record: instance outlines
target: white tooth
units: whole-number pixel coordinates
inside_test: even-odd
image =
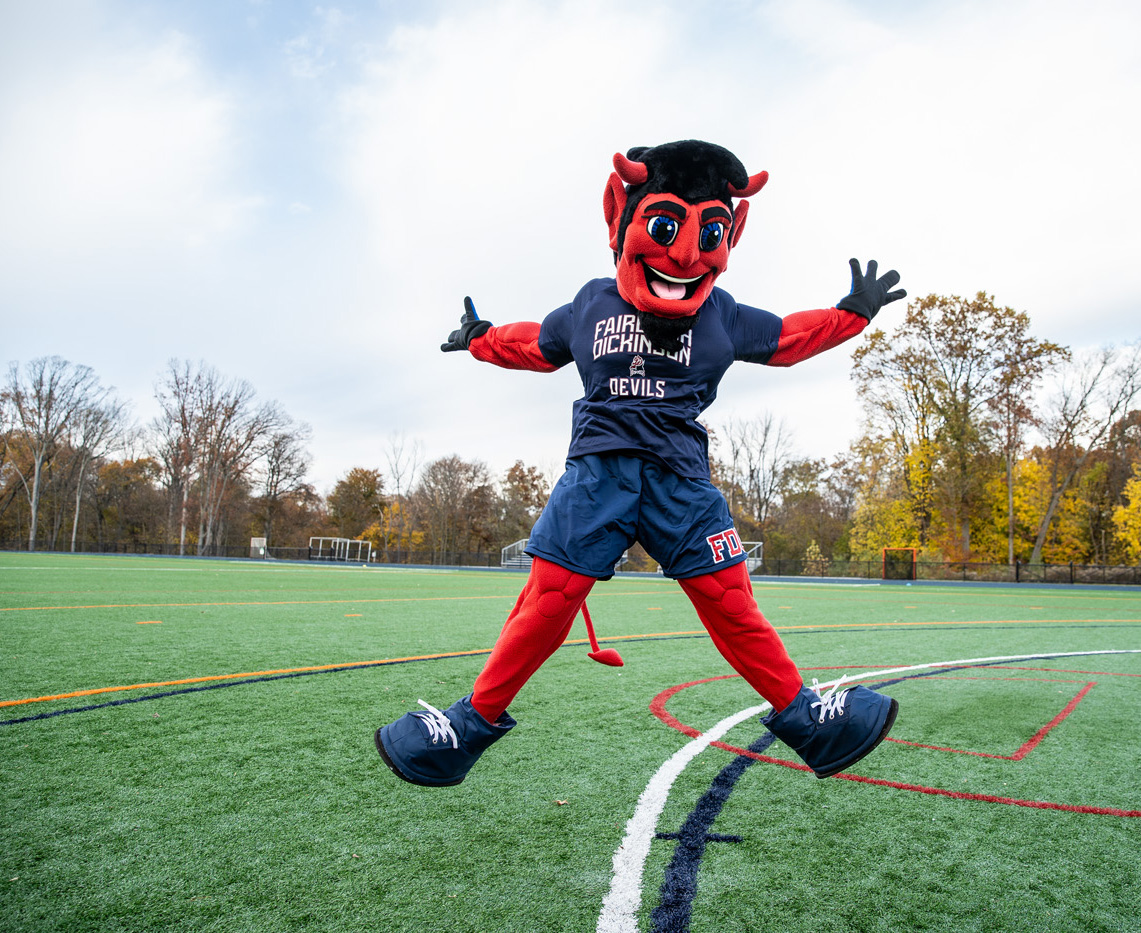
[[[673,276],[666,274],[647,264],[647,267],[657,275],[666,281],[677,284],[688,284],[699,280],[703,276],[699,276],[688,278],[682,278]]]

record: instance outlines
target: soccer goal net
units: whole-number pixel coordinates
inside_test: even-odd
[[[309,560],[317,560],[367,563],[371,558],[372,544],[368,541],[331,537],[312,537],[309,541]]]
[[[916,580],[916,558],[917,548],[884,548],[882,552],[883,559],[882,568],[882,578],[886,580]]]

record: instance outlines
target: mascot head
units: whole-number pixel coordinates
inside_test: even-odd
[[[638,147],[614,156],[614,168],[604,194],[604,211],[617,268],[616,278],[620,295],[638,310],[648,334],[652,330],[680,334],[691,328],[700,307],[708,298],[718,275],[726,268],[730,250],[739,241],[749,204],[741,200],[734,208],[733,199],[757,194],[768,179],[767,171],[749,177],[739,159],[723,147],[696,140],[686,140],[650,147]]]

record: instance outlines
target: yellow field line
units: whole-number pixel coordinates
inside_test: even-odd
[[[206,676],[165,681],[97,688],[16,700],[0,701],[0,707],[6,707],[53,700],[66,699],[109,693],[151,688],[173,686],[253,677],[334,670],[343,668],[385,665],[413,661],[470,656],[489,653],[490,648],[466,651],[359,662],[349,662],[293,668]]]
[[[326,605],[407,602],[464,600],[515,599],[517,594],[498,596],[413,597],[405,598],[374,598],[323,600],[252,601],[175,603],[100,604],[84,605],[12,607],[0,607],[0,612],[51,611],[74,609],[153,608],[182,608],[239,606]]]
[[[150,682],[90,689],[0,702],[0,708],[55,700],[68,699],[117,692],[246,678],[386,665],[426,660],[456,658],[489,654],[490,648],[456,652],[440,653],[358,662],[345,662],[313,666],[205,676],[157,682]],[[1141,619],[1116,620],[1112,619],[1037,619],[1033,620],[994,620],[972,621],[957,620],[918,622],[847,623],[774,626],[779,631],[793,631],[819,629],[860,627],[876,628],[905,626],[912,627],[925,627],[955,625],[975,625],[1110,622],[1139,622]],[[601,637],[600,642],[609,642],[685,636],[697,636],[706,634],[703,630],[693,631],[665,632]],[[564,643],[572,645],[589,644],[588,639],[569,639]]]
[[[0,607],[0,612],[52,611],[75,609],[80,610],[142,608],[182,608],[244,606],[332,605],[345,605],[447,601],[508,599],[515,602],[519,593],[513,592],[499,595],[474,596],[398,597],[341,599],[260,601],[200,602],[110,604],[48,606]],[[656,591],[607,593],[606,597],[650,595]]]

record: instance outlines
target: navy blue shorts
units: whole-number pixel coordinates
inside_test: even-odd
[[[557,483],[529,539],[526,552],[584,575],[606,580],[613,576],[615,565],[627,549],[637,542],[661,565],[664,575],[673,578],[695,577],[739,563],[746,558],[724,498],[710,481],[683,478],[658,462],[621,454],[579,456],[568,461],[566,471]]]

